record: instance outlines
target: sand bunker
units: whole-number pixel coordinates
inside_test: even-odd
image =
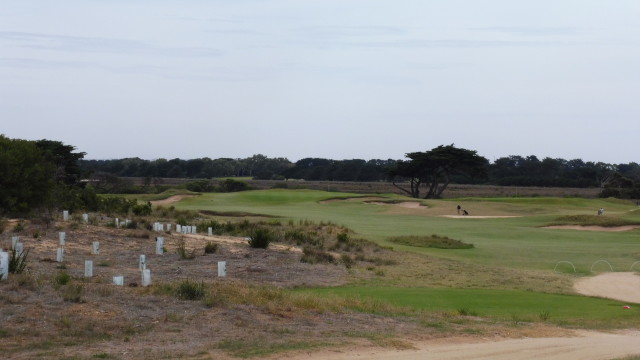
[[[171,196],[165,199],[153,201],[150,201],[151,204],[155,206],[162,206],[172,204],[180,201],[186,198],[196,197],[194,196],[196,195],[188,195],[185,194],[181,195],[177,195]]]
[[[632,272],[613,272],[601,274],[596,276],[580,279],[574,285],[574,290],[581,294],[589,296],[594,296],[613,299],[621,301],[637,303],[640,304],[640,277]]]
[[[596,226],[594,225],[590,226],[574,225],[555,225],[553,226],[548,226],[543,228],[550,229],[564,229],[575,230],[590,231],[613,232],[617,232],[628,231],[636,229],[640,227],[639,225],[631,225],[611,227]]]
[[[388,202],[382,201],[386,199],[382,197],[353,197],[349,198],[333,199],[320,201],[321,204],[343,201],[356,202],[362,202],[367,204],[378,205],[391,205],[404,208],[416,209],[419,208],[427,207],[416,201],[396,202]]]
[[[381,205],[392,205],[404,208],[416,209],[418,208],[425,207],[427,207],[418,202],[403,202],[397,203],[377,202],[367,202],[368,204]]]

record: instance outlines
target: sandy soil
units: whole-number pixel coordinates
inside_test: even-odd
[[[442,215],[441,217],[451,218],[462,219],[479,219],[498,218],[508,218],[521,217],[519,216],[482,216],[462,215]]]
[[[554,226],[548,226],[543,228],[552,229],[563,229],[576,230],[591,231],[614,232],[630,231],[635,229],[640,228],[640,226],[636,225],[632,225],[612,227],[594,226],[570,225],[556,225]]]
[[[574,286],[575,291],[581,294],[589,296],[595,296],[640,304],[640,276],[632,272],[613,272],[601,274],[593,277],[584,278],[577,281]]]
[[[180,201],[186,198],[196,197],[194,196],[196,195],[188,195],[185,194],[181,195],[175,195],[162,200],[150,201],[151,204],[155,206],[163,206],[172,204]]]
[[[378,350],[372,349],[337,351],[329,351],[290,358],[292,360],[309,360],[330,359],[335,360],[358,359],[392,360],[427,360],[431,359],[446,360],[476,359],[497,360],[525,359],[570,360],[594,360],[609,359],[640,354],[640,331],[632,331],[620,333],[583,332],[577,332],[575,337],[529,338],[459,344],[439,344],[427,343],[417,344],[415,350]]]
[[[418,202],[412,202],[408,201],[410,202],[391,203],[379,202],[368,202],[369,204],[380,205],[392,205],[404,208],[414,209],[421,208],[425,208],[427,207]]]

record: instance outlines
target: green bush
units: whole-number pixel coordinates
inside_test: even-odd
[[[218,244],[211,241],[208,241],[205,246],[204,251],[205,254],[209,254],[216,253],[218,249]]]
[[[152,211],[152,207],[151,203],[147,200],[146,204],[136,204],[132,206],[131,210],[135,215],[140,216],[147,216],[151,215]]]
[[[54,285],[60,286],[65,285],[67,285],[71,280],[71,276],[67,273],[63,271],[60,271],[54,278]]]
[[[206,296],[206,292],[207,288],[203,281],[199,282],[192,280],[188,280],[188,279],[181,282],[178,286],[175,293],[178,298],[185,300],[198,300],[202,299]]]
[[[195,192],[212,192],[216,189],[215,188],[211,183],[209,180],[200,180],[196,181],[190,182],[184,185],[187,190]]]
[[[240,181],[232,179],[226,179],[219,185],[218,190],[220,192],[234,192],[245,191],[250,189],[250,187],[247,183]]]
[[[250,246],[253,248],[260,248],[265,249],[268,247],[274,236],[268,229],[261,228],[254,230],[248,241]]]
[[[345,230],[337,235],[337,241],[343,243],[345,243],[349,241],[349,236],[347,232]]]

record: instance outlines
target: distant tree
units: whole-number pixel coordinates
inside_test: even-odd
[[[398,162],[397,166],[389,173],[393,179],[393,185],[415,198],[419,198],[421,194],[421,188],[426,187],[427,191],[423,198],[439,198],[451,181],[453,175],[462,175],[470,177],[487,177],[488,160],[480,156],[474,151],[456,147],[452,144],[447,146],[442,145],[426,152],[415,152],[405,154],[411,160]],[[409,183],[409,190],[397,184],[398,179],[407,179]]]

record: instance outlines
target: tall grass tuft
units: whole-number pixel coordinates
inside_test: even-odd
[[[206,295],[207,291],[207,287],[203,281],[197,282],[199,281],[191,280],[187,279],[179,283],[175,291],[176,296],[181,299],[186,300],[199,300],[203,299]]]
[[[22,274],[25,269],[27,264],[27,260],[29,249],[27,249],[19,253],[14,249],[11,249],[11,255],[9,261],[9,273],[18,274]]]

